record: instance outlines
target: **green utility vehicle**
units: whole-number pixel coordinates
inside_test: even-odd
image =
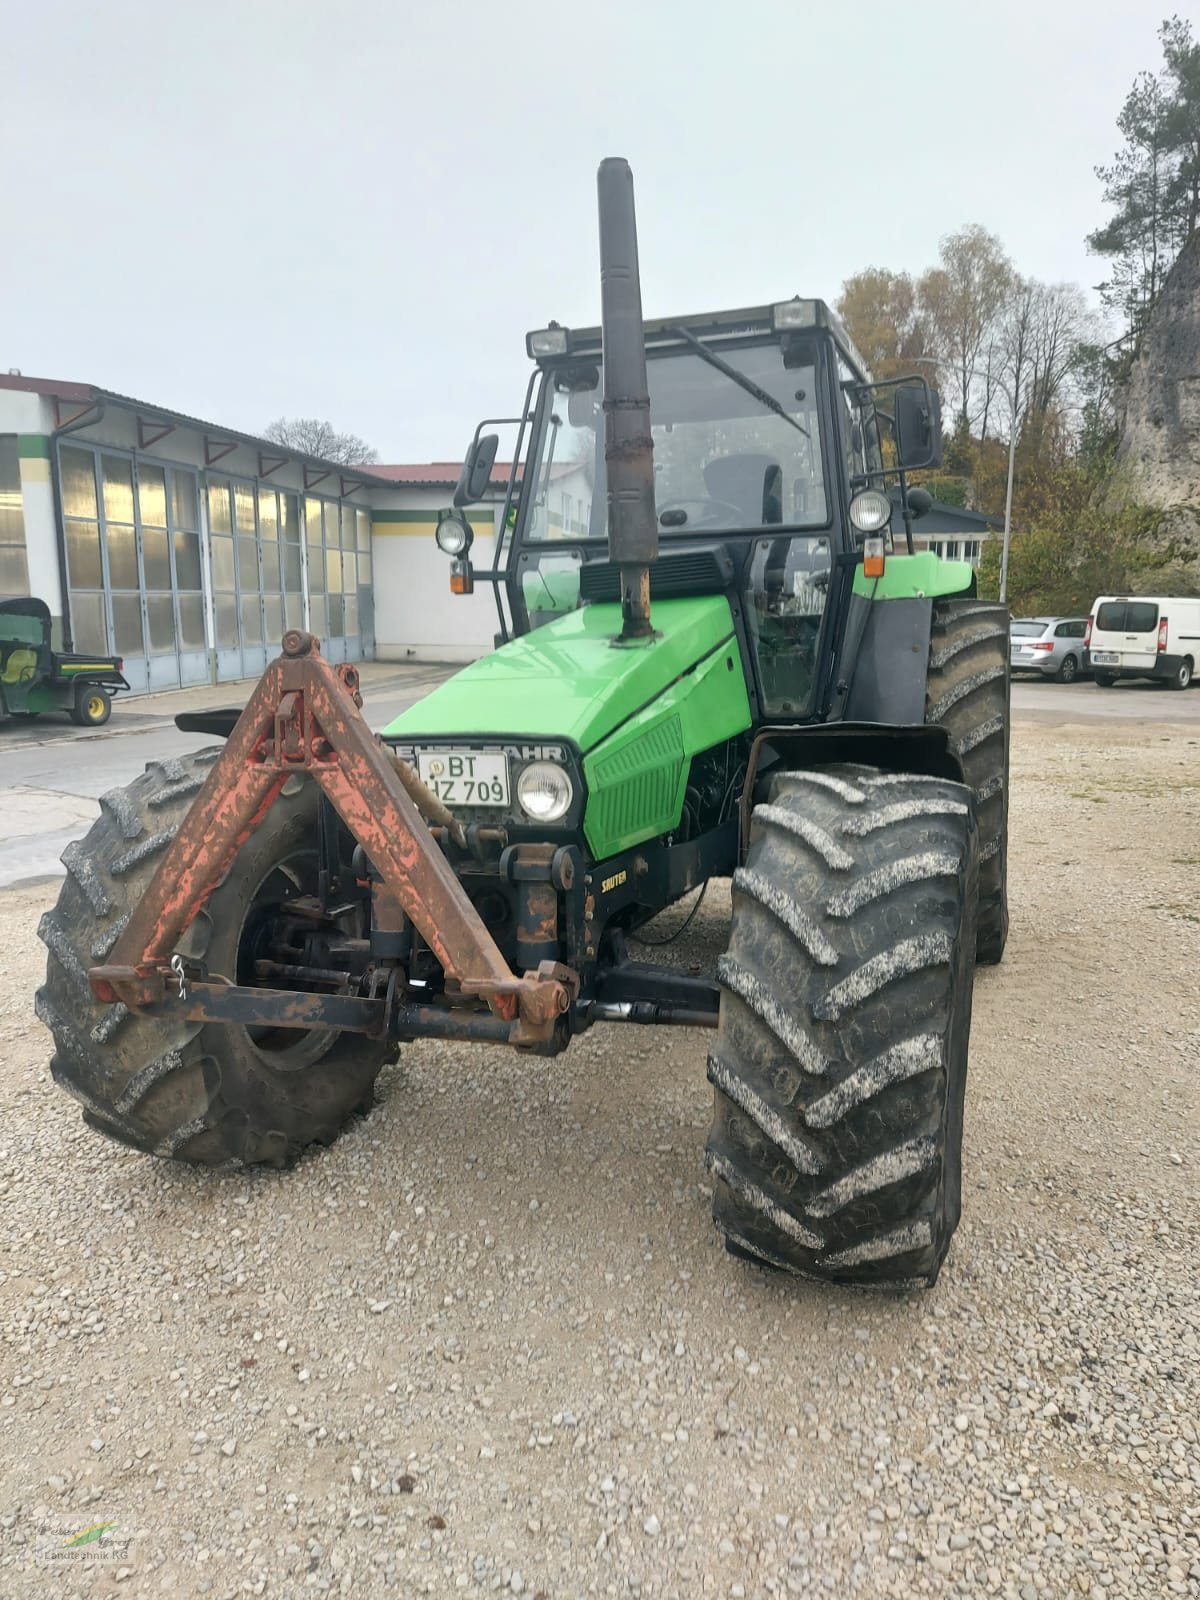
[[[99,726],[110,718],[113,693],[130,688],[123,674],[123,661],[117,657],[56,651],[51,647],[51,615],[45,602],[36,598],[0,598],[0,722],[6,717],[33,717],[45,712],[64,711],[80,726]]]
[[[351,701],[353,673],[327,667],[304,636],[291,636],[240,719],[190,721],[229,736],[223,751],[165,764],[112,798],[88,839],[67,853],[68,885],[41,930],[51,953],[39,1011],[55,1033],[54,1073],[100,1130],[145,1150],[203,1163],[284,1163],[370,1105],[374,1078],[399,1042],[431,1037],[504,1042],[548,1056],[596,1024],[683,1025],[714,1030],[706,1064],[716,1099],[708,1152],[716,1222],[733,1254],[804,1275],[863,1284],[935,1279],[959,1216],[963,1104],[975,961],[999,961],[1007,932],[1008,617],[977,598],[970,566],[912,551],[912,521],[930,502],[906,477],[938,462],[937,398],[920,376],[875,385],[834,313],[814,299],[643,323],[629,168],[610,160],[600,167],[602,327],[530,333],[531,375],[490,568],[475,569],[465,507],[488,496],[499,436],[478,429],[438,533],[456,594],[495,591],[498,645],[369,740]],[[713,974],[696,976],[630,955],[646,924],[714,879],[733,879],[728,945]]]

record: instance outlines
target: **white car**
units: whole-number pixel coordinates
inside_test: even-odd
[[[1086,628],[1094,680],[1100,688],[1111,688],[1118,678],[1152,678],[1178,690],[1190,686],[1200,654],[1200,598],[1178,597],[1129,597],[1099,596],[1094,603]]]

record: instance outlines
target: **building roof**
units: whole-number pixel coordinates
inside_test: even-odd
[[[355,477],[369,482],[379,480],[379,473],[373,465],[348,465],[309,455],[260,436],[251,434],[89,384],[73,381],[9,374],[0,376],[0,390],[27,392],[68,404],[74,412],[60,419],[60,427],[70,420],[81,420],[84,410],[110,404],[135,413],[140,417],[199,430],[216,441],[252,446],[268,456],[281,457],[322,469],[323,473],[335,470],[345,477]]]
[[[934,501],[928,512],[919,518],[913,517],[913,535],[954,533],[983,534],[1003,528],[1003,518],[945,502]],[[899,488],[889,490],[896,511],[893,527],[904,527],[900,510]]]

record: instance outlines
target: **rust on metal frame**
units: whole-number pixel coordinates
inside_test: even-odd
[[[105,964],[88,974],[96,997],[136,1006],[150,1004],[169,993],[171,957],[181,935],[217,887],[291,774],[305,771],[320,785],[384,884],[462,993],[483,998],[497,1016],[516,1023],[515,1043],[546,1038],[578,987],[573,972],[549,962],[520,977],[512,972],[395,771],[393,754],[380,744],[361,715],[357,670],[328,664],[311,635],[290,629],[283,638],[283,655],[269,665]]]

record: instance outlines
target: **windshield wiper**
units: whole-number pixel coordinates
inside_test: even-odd
[[[726,376],[765,407],[791,425],[807,439],[812,439],[808,430],[795,419],[777,399],[761,387],[752,379],[726,362],[686,328],[678,327],[669,330],[681,338],[696,351],[700,358]]]

